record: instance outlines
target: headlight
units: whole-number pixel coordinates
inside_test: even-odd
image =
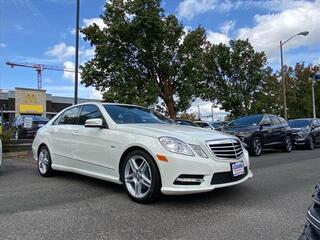
[[[197,154],[198,155],[201,157],[206,158],[208,158],[207,154],[205,153],[201,147],[202,146],[190,144],[189,145]]]
[[[302,138],[307,136],[308,135],[308,131],[302,131],[298,132],[299,137],[301,137]]]
[[[243,132],[239,132],[238,135],[241,136],[247,136],[251,135],[252,132],[250,131],[241,131]]]
[[[159,140],[163,147],[167,150],[171,152],[181,154],[190,156],[194,156],[194,154],[189,146],[189,145],[178,139],[170,137],[160,137]]]

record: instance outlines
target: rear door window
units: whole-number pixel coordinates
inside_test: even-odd
[[[279,119],[277,118],[279,117],[271,116],[270,116],[272,124],[273,125],[277,126],[275,125],[281,125],[281,123]]]

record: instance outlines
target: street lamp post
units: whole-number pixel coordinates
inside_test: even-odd
[[[78,77],[79,59],[79,24],[80,6],[80,0],[76,0],[76,30],[75,55],[75,75],[74,92],[74,104],[77,104],[78,102]]]
[[[310,33],[308,31],[305,31],[298,33],[287,39],[286,41],[282,42],[282,39],[280,42],[280,47],[281,65],[281,75],[282,81],[283,97],[283,101],[284,117],[287,121],[288,118],[287,113],[287,109],[286,92],[285,73],[283,67],[283,45],[287,43],[289,41],[295,37],[300,35],[305,36],[306,36]]]

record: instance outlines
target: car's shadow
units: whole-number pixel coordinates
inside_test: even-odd
[[[151,205],[173,205],[178,208],[182,207],[191,207],[195,204],[200,205],[206,205],[209,203],[215,205],[215,204],[219,205],[223,201],[224,203],[229,202],[236,205],[237,199],[243,198],[245,194],[246,195],[252,193],[249,186],[241,184],[234,186],[216,189],[210,192],[194,194],[182,195],[161,195],[157,201]],[[96,192],[95,196],[99,195],[108,194],[116,195],[123,200],[130,202],[132,201],[127,195],[123,186],[121,185],[102,180],[73,173],[63,172],[57,171],[53,177],[65,182],[69,182],[69,184],[75,184],[79,186],[83,186],[83,189],[90,189],[90,191]]]

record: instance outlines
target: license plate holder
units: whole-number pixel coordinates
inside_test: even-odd
[[[236,177],[244,174],[245,172],[244,168],[244,164],[243,161],[239,161],[241,162],[233,163],[231,164],[231,168],[233,177]]]

